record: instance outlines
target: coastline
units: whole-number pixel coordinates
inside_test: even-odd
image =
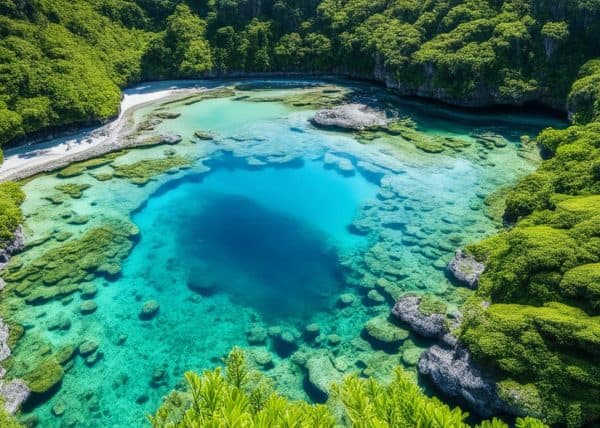
[[[130,120],[133,113],[138,109],[158,100],[165,100],[174,99],[191,94],[211,90],[205,86],[200,86],[200,81],[170,81],[168,82],[153,82],[149,84],[141,84],[124,91],[119,114],[117,118],[103,126],[79,131],[63,137],[35,144],[31,143],[23,145],[6,150],[4,162],[0,166],[0,182],[7,181],[19,181],[41,173],[49,172],[65,167],[74,162],[83,161],[125,148],[135,146],[136,142],[131,136]]]

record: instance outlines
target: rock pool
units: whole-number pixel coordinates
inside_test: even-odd
[[[456,248],[494,232],[500,225],[503,189],[535,168],[539,158],[533,137],[545,126],[561,124],[546,116],[486,112],[476,115],[430,104],[399,99],[378,88],[329,82],[260,81],[228,84],[213,91],[149,104],[132,114],[133,137],[147,142],[144,147],[125,150],[28,180],[23,186],[28,196],[23,207],[28,248],[5,268],[2,313],[11,326],[12,357],[4,363],[10,377],[23,377],[34,389],[22,418],[37,418],[40,426],[142,426],[167,392],[181,384],[184,371],[213,368],[234,345],[246,348],[254,363],[273,379],[280,391],[290,397],[324,401],[329,383],[353,371],[386,379],[397,364],[412,369],[425,343],[386,319],[392,302],[403,293],[429,293],[444,304],[451,315],[470,291],[450,284],[445,269]],[[345,132],[315,128],[309,121],[317,109],[350,101],[365,103],[383,111],[399,125],[393,129]],[[160,144],[165,134],[183,137]]]

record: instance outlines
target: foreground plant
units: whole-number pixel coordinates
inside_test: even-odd
[[[155,415],[148,418],[154,427],[174,428],[209,427],[295,427],[300,428],[349,426],[360,428],[388,427],[467,428],[471,426],[465,422],[468,414],[457,407],[451,408],[435,398],[427,397],[402,368],[396,369],[393,381],[388,386],[371,379],[361,379],[356,376],[347,377],[340,385],[334,385],[332,397],[326,405],[289,400],[276,393],[271,382],[259,373],[249,370],[242,349],[234,348],[226,359],[226,367],[224,371],[220,368],[205,372],[201,375],[191,372],[185,374],[189,389],[185,392],[173,391],[166,399]],[[516,428],[541,428],[547,426],[534,418],[517,419]],[[506,428],[507,424],[497,419],[480,423],[479,428]]]

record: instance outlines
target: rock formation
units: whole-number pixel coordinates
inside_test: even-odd
[[[438,340],[438,343],[430,347],[420,355],[417,366],[419,374],[426,377],[441,391],[448,396],[465,403],[483,417],[489,417],[495,414],[504,413],[515,414],[514,409],[499,397],[496,383],[494,379],[482,372],[479,366],[473,361],[469,352],[450,332],[446,320],[445,314],[435,313],[430,314],[422,312],[419,308],[421,297],[413,296],[404,296],[398,300],[392,310],[393,315],[397,317],[403,322],[410,326],[411,330],[422,337]]]
[[[386,126],[388,121],[384,113],[370,108],[363,104],[356,104],[355,103],[342,105],[329,109],[322,109],[317,111],[311,121],[314,125],[322,127],[337,128],[352,130],[364,130],[370,128],[374,128]]]
[[[483,272],[485,268],[484,264],[476,260],[474,256],[459,248],[456,252],[454,257],[448,265],[448,270],[457,281],[473,289],[477,288],[477,283],[480,276]]]

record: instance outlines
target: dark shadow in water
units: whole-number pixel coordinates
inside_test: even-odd
[[[227,292],[235,302],[255,308],[266,318],[306,317],[330,306],[328,297],[340,289],[343,281],[336,252],[328,243],[324,235],[293,218],[265,207],[244,196],[214,194],[204,199],[202,203],[182,212],[179,240],[180,258],[190,270],[190,279],[198,283],[203,281],[218,292]]]

